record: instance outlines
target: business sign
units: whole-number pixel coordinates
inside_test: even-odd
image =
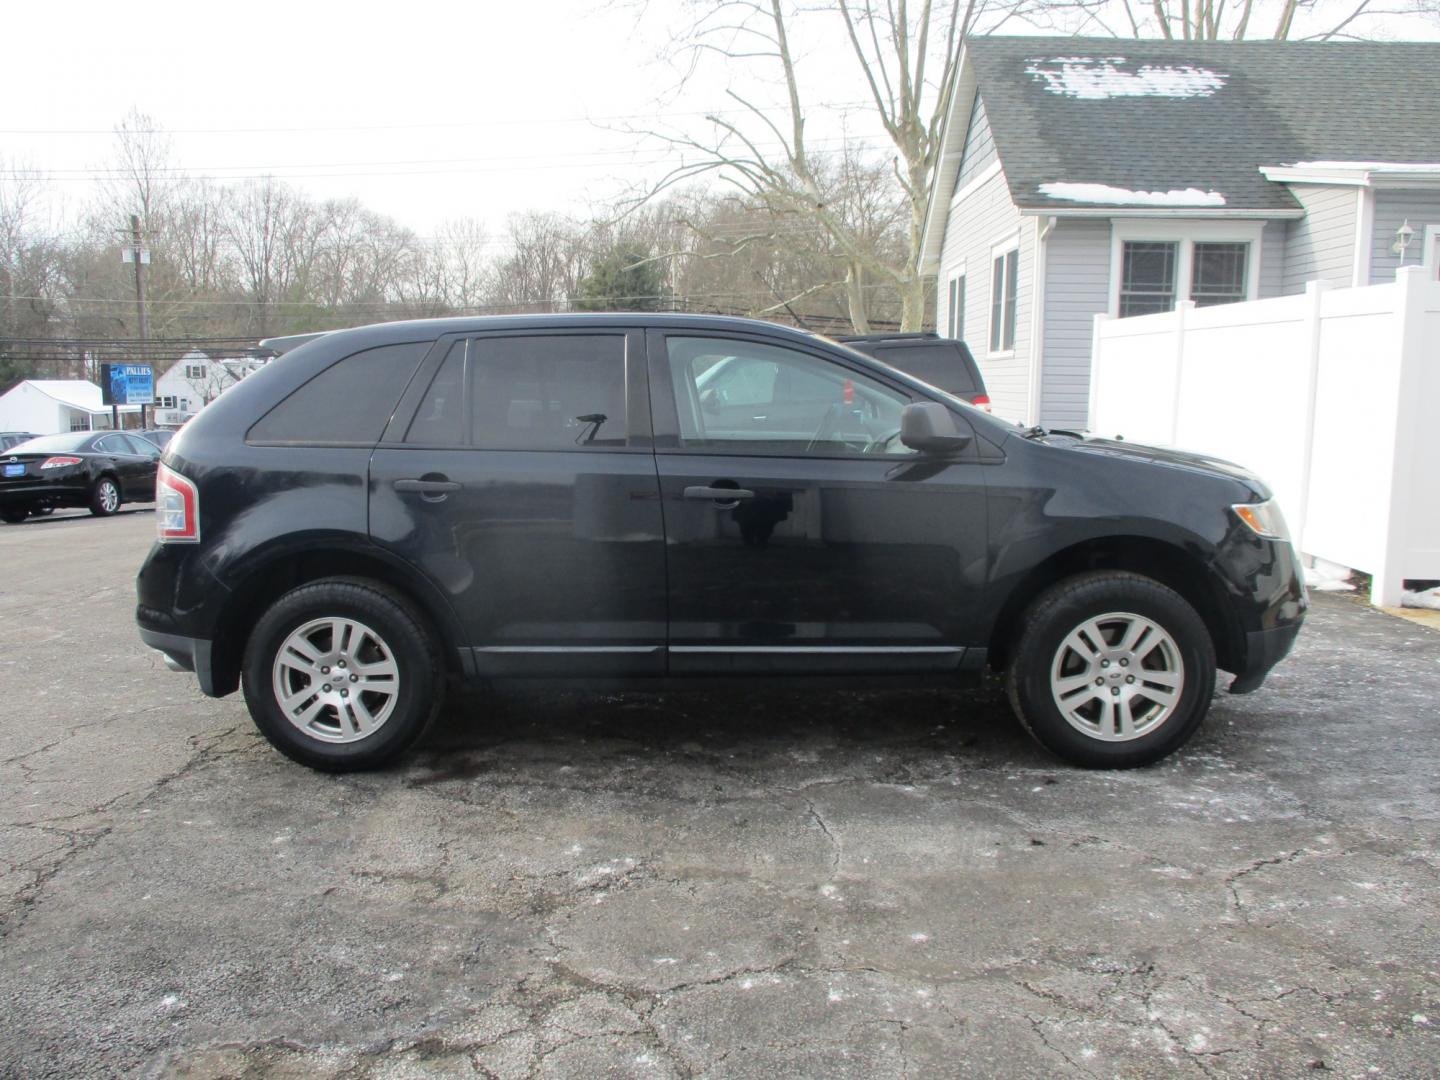
[[[100,366],[100,378],[103,404],[108,406],[117,405],[149,405],[154,403],[154,384],[153,367],[148,364],[102,364]]]

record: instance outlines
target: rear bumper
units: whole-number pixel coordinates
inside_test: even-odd
[[[138,633],[145,644],[163,654],[172,668],[196,673],[202,692],[209,696],[220,696],[216,692],[213,674],[212,641],[159,632],[140,625]]]
[[[29,505],[43,503],[69,505],[84,505],[88,500],[88,486],[81,480],[36,480],[28,479],[0,484],[0,506],[19,505]]]
[[[1291,623],[1265,630],[1251,632],[1246,635],[1246,666],[1244,671],[1238,673],[1228,689],[1231,694],[1246,694],[1258,689],[1263,683],[1271,669],[1289,654],[1303,624],[1303,618]]]

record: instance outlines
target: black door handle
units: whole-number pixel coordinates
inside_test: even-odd
[[[750,490],[737,488],[702,486],[689,486],[683,489],[684,498],[691,499],[724,502],[734,502],[755,499],[755,492]]]
[[[451,492],[460,490],[462,485],[457,482],[446,480],[408,479],[398,479],[393,482],[393,486],[396,491],[404,493],[418,493],[428,496],[443,496]]]

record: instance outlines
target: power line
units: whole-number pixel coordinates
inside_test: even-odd
[[[705,110],[642,114],[620,114],[608,116],[573,116],[535,119],[531,117],[494,118],[466,121],[410,122],[391,124],[333,125],[314,125],[259,127],[168,128],[161,127],[124,129],[125,133],[140,135],[296,133],[429,130],[505,126],[535,127],[550,124],[595,124],[634,120],[653,122],[677,118],[752,115],[752,110],[730,109],[726,110]],[[0,134],[30,136],[119,135],[122,129],[112,128],[0,128]],[[818,111],[841,111],[856,108],[868,108],[872,103],[859,100],[852,102],[838,102],[811,107]],[[786,113],[790,108],[786,105],[760,107],[761,113]]]

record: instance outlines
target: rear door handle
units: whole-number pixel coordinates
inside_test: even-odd
[[[461,483],[445,480],[400,479],[393,481],[393,486],[396,491],[404,493],[419,493],[423,495],[441,495],[460,490]]]
[[[684,498],[710,501],[733,502],[755,499],[755,492],[745,489],[722,487],[698,486],[689,486],[683,489]]]

